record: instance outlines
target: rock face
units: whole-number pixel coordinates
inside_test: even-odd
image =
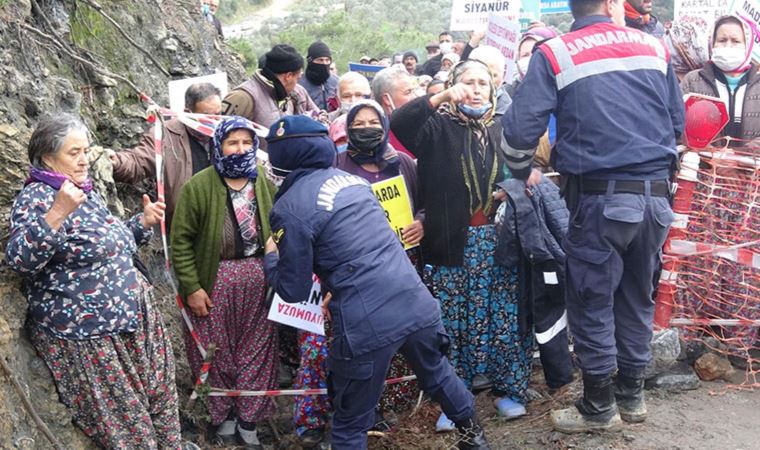
[[[135,93],[120,77],[125,78],[160,104],[168,106],[167,82],[176,79],[227,71],[230,86],[242,82],[246,74],[237,57],[230,52],[196,10],[197,2],[190,0],[101,0],[94,2],[79,0],[23,0],[19,1],[0,1],[0,142],[0,246],[4,250],[8,234],[9,209],[27,174],[26,146],[32,130],[44,115],[63,111],[81,114],[93,134],[93,143],[117,150],[134,146],[145,128],[144,109]],[[0,356],[6,360],[39,414],[62,444],[68,449],[86,449],[95,447],[72,423],[65,407],[61,404],[48,370],[25,336],[26,300],[21,291],[21,280],[11,272],[3,262],[0,266]],[[47,449],[52,448],[24,409],[6,374],[0,374],[0,449]],[[109,166],[100,157],[93,165],[98,190],[105,196],[113,212],[127,215],[137,205],[138,193],[152,190],[150,182],[136,186],[115,185],[108,175]],[[175,344],[178,362],[178,381],[189,383],[181,338],[182,327],[170,294],[159,281],[159,304]],[[155,272],[161,271],[158,242],[153,242],[153,248],[142,252]],[[92,6],[98,4],[145,52],[131,45],[118,29]],[[164,280],[163,274],[157,273],[153,280]]]

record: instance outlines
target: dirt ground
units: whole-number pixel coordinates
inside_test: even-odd
[[[492,396],[488,393],[480,393],[477,398],[479,415],[484,425],[493,450],[562,450],[566,449],[583,450],[685,450],[698,449],[743,450],[760,449],[760,390],[739,390],[721,382],[702,382],[699,389],[683,392],[647,391],[649,418],[644,424],[624,424],[620,430],[603,433],[568,435],[552,431],[548,413],[553,408],[569,406],[579,395],[582,387],[578,381],[550,396],[547,387],[540,383],[540,373],[536,373],[531,388],[536,398],[528,404],[528,415],[516,421],[505,421],[498,418],[492,405]],[[411,411],[396,417],[385,416],[394,425],[393,430],[382,435],[370,437],[370,450],[433,450],[456,449],[456,433],[435,434],[434,425],[440,411],[435,404],[424,401],[416,411]],[[267,449],[290,450],[301,449],[295,444],[292,432],[286,431],[289,421],[287,403],[283,403],[278,420],[279,441],[266,430],[262,430],[262,441]],[[215,448],[204,444],[202,448]]]
[[[648,398],[649,418],[644,424],[625,424],[621,430],[602,434],[565,435],[551,430],[548,414],[552,408],[571,405],[580,391],[580,383],[575,383],[566,390],[551,397],[539,385],[534,389],[545,397],[528,404],[528,416],[512,422],[503,421],[497,417],[491,403],[492,398],[485,393],[478,396],[479,411],[493,449],[505,450],[510,449],[586,449],[590,450],[667,449],[677,450],[698,449],[747,450],[760,448],[760,391],[740,391],[728,388],[722,383],[703,383],[699,390],[682,392],[647,391]],[[456,438],[454,434],[436,435],[432,430],[439,411],[434,405],[427,404],[416,414],[425,420],[401,420],[411,425],[385,437],[372,439],[371,449],[442,449],[455,448]]]

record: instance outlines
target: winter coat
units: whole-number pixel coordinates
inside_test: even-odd
[[[175,118],[165,123],[163,139],[163,153],[164,183],[166,202],[166,222],[169,229],[182,187],[193,175],[193,170],[190,137],[186,126]],[[116,153],[117,162],[113,164],[113,175],[115,181],[132,184],[147,179],[155,180],[156,172],[154,137],[154,130],[152,126],[148,132],[144,134],[138,146],[134,148]]]
[[[730,95],[726,86],[726,81],[720,70],[711,63],[707,63],[704,68],[688,73],[681,82],[681,88],[684,95],[691,93],[721,98],[726,104],[729,116],[733,118],[733,123],[729,123],[721,134],[731,134],[740,139],[751,140],[760,137],[760,82],[760,75],[757,65],[753,64],[749,70],[747,75],[740,83],[734,95]]]
[[[298,82],[307,92],[312,101],[314,102],[317,108],[327,111],[329,106],[328,102],[332,99],[337,98],[338,77],[334,75],[331,75],[323,84],[319,85],[313,83],[305,76],[301,77]]]
[[[258,124],[268,128],[279,119],[287,115],[318,114],[319,110],[303,86],[297,85],[288,98],[281,102],[276,102],[274,85],[258,70],[250,79],[233,89],[223,100],[223,115],[236,115],[244,117]],[[260,142],[260,148],[266,151],[267,143],[263,138]]]

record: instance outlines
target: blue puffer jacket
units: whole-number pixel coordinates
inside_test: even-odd
[[[532,189],[532,197],[526,194],[524,181],[513,179],[506,180],[498,184],[509,195],[509,201],[503,203],[498,214],[498,220],[500,224],[496,254],[497,263],[509,267],[517,265],[520,260],[520,252],[533,264],[539,264],[554,261],[562,273],[566,254],[560,245],[568,229],[569,213],[558,187],[546,177],[542,177],[541,183]]]

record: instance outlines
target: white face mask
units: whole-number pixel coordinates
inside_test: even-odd
[[[443,54],[451,53],[453,50],[453,43],[449,42],[443,42],[439,44],[440,53]]]
[[[720,69],[725,72],[730,72],[738,70],[742,68],[746,62],[747,57],[746,52],[744,47],[713,47],[711,61]]]
[[[529,65],[530,61],[530,57],[526,57],[519,59],[516,64],[520,80],[524,78],[527,72]]]

